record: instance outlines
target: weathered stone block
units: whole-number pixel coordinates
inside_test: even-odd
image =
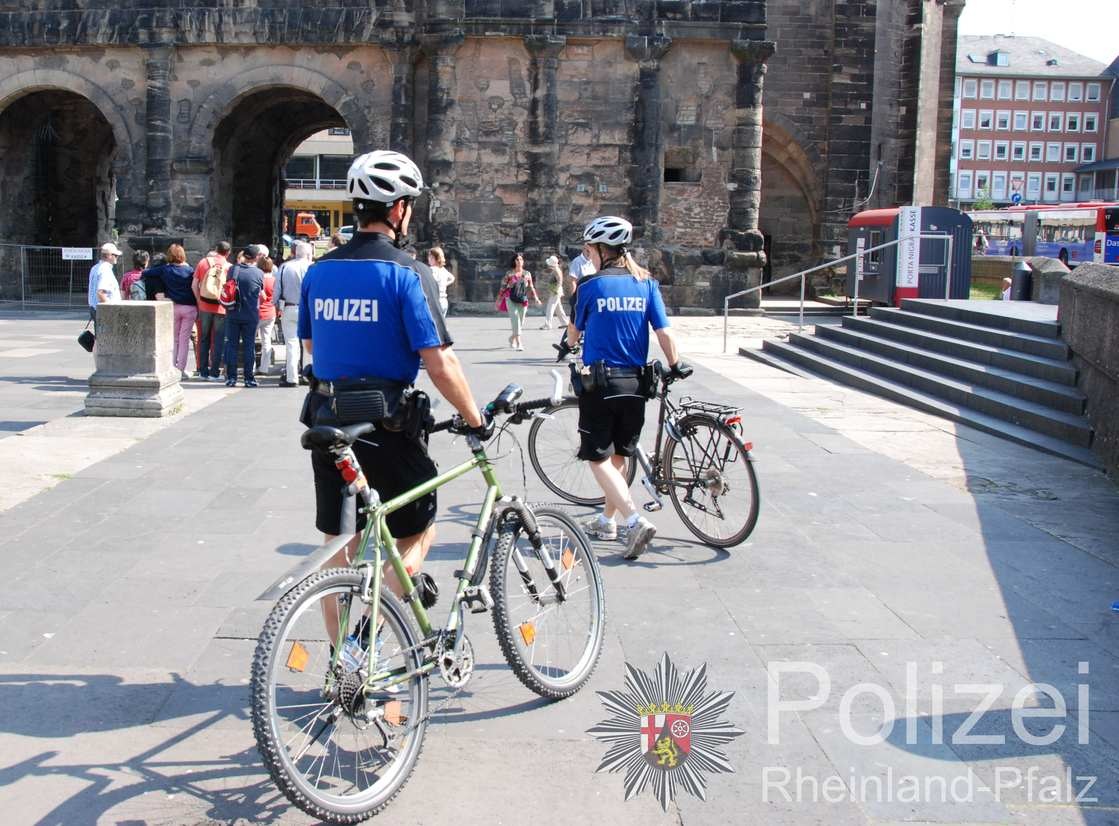
[[[159,417],[173,414],[181,408],[183,397],[179,372],[172,363],[173,304],[167,301],[130,301],[103,304],[98,308],[96,345],[94,351],[96,370],[89,380],[90,391],[85,400],[86,415],[110,416]]]

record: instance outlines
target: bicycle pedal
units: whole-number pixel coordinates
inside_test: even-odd
[[[660,511],[662,508],[662,504],[657,501],[652,501],[644,504],[644,508],[646,511],[651,513]]]
[[[465,590],[463,598],[463,603],[470,609],[471,613],[483,613],[488,611],[493,607],[494,603],[492,597],[484,585],[478,586],[470,586]]]

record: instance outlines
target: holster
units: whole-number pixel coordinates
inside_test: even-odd
[[[598,387],[595,382],[595,372],[592,365],[582,365],[576,362],[570,362],[569,367],[571,378],[572,393],[578,398],[585,394],[594,392]]]
[[[405,387],[399,383],[375,378],[362,378],[333,382],[333,395],[331,399],[331,409],[340,424],[354,424],[364,422],[382,423],[397,414],[402,405]]]
[[[656,368],[654,364],[650,363],[642,366],[639,378],[639,392],[648,399],[656,399],[659,382]]]
[[[411,440],[418,441],[427,436],[434,425],[434,419],[432,415],[430,398],[426,392],[412,387],[403,392],[401,401],[393,415],[386,418],[380,423],[384,429],[405,434]]]

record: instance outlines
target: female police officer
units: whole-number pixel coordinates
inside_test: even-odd
[[[421,359],[435,387],[482,436],[488,436],[439,310],[439,289],[428,267],[401,251],[412,215],[413,201],[423,189],[422,175],[410,158],[392,151],[375,151],[357,157],[350,167],[347,184],[358,226],[350,242],[325,254],[309,269],[302,283],[298,331],[306,352],[314,355],[315,386],[309,399],[313,424],[339,424],[346,394],[375,388],[395,398],[416,379]],[[379,427],[369,438],[353,445],[363,471],[384,502],[436,476],[436,468],[427,451],[426,437]],[[409,572],[417,572],[433,539],[436,502],[434,492],[388,516],[387,523]],[[316,450],[312,454],[317,509],[316,524],[328,543],[339,533],[343,483],[330,455]],[[352,543],[326,565],[347,565],[343,553],[352,554]],[[386,581],[398,595],[401,588],[389,570]],[[337,618],[326,616],[329,633],[336,633]]]
[[[583,234],[584,254],[598,271],[578,281],[573,315],[568,327],[568,341],[574,343],[583,335],[583,361],[600,383],[579,396],[580,459],[590,462],[593,475],[605,494],[605,511],[582,526],[593,536],[604,539],[617,539],[616,513],[622,517],[628,535],[624,558],[636,559],[656,533],[655,526],[637,512],[620,469],[636,449],[644,421],[645,397],[640,376],[648,358],[648,330],[651,325],[675,375],[681,379],[692,372],[680,362],[676,343],[667,318],[658,283],[634,261],[627,248],[632,239],[633,226],[623,218],[604,215],[587,225]]]

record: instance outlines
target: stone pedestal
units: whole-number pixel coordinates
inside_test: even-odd
[[[86,415],[130,417],[160,417],[174,414],[182,407],[183,397],[179,372],[172,363],[173,305],[170,301],[129,301],[99,305],[97,314],[95,356],[96,370],[89,380],[90,390],[85,401]]]

